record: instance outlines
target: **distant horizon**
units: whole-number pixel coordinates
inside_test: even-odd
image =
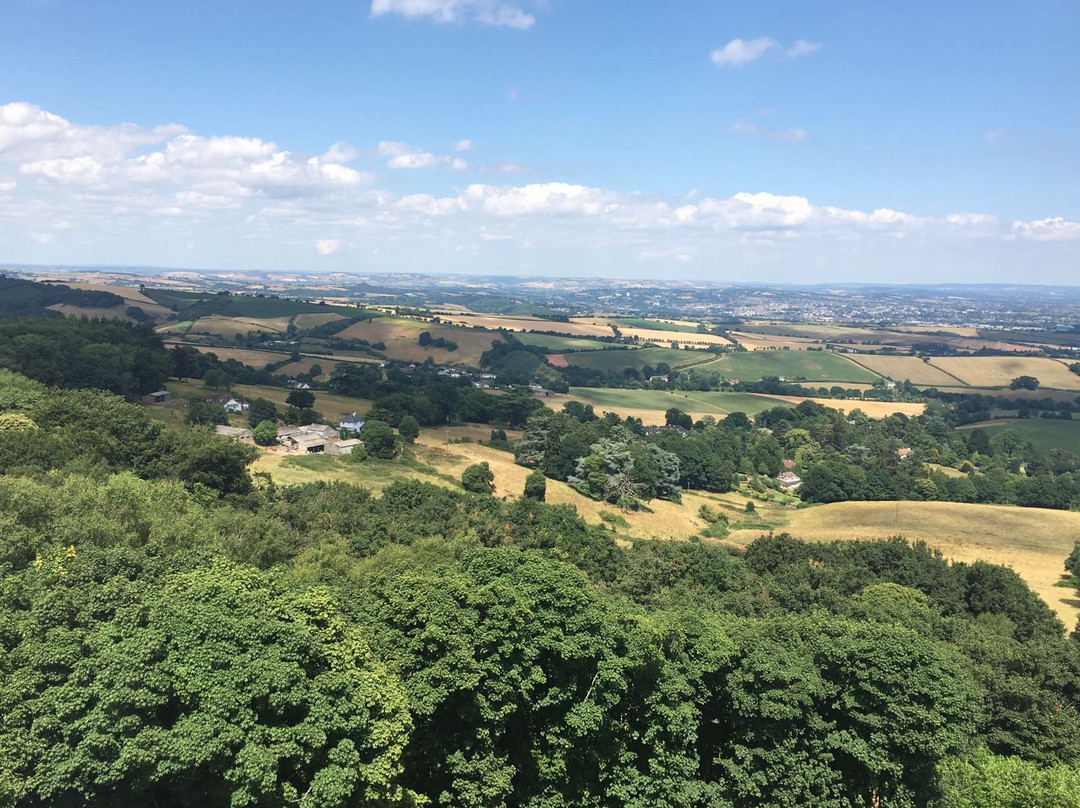
[[[0,260],[0,273],[9,270],[28,272],[62,271],[110,274],[138,275],[140,271],[150,274],[173,272],[209,275],[256,274],[269,276],[286,275],[313,277],[333,275],[344,275],[360,278],[372,276],[383,277],[405,276],[422,278],[426,277],[471,278],[490,280],[533,280],[580,282],[597,282],[614,281],[639,284],[645,283],[666,284],[693,284],[742,288],[787,288],[794,289],[839,288],[943,288],[956,287],[979,288],[1080,289],[1080,284],[991,281],[962,281],[916,282],[890,281],[868,282],[827,280],[799,283],[772,281],[741,281],[678,277],[661,278],[653,277],[623,277],[615,275],[580,275],[568,276],[537,274],[497,274],[460,272],[387,270],[273,269],[242,269],[144,265],[74,264],[70,263],[46,264],[7,262]]]

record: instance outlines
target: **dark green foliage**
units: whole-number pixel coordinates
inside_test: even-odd
[[[276,422],[278,417],[277,407],[272,402],[262,397],[249,401],[249,408],[247,412],[248,423],[253,429],[264,422]]]
[[[523,495],[525,498],[541,502],[545,500],[547,483],[546,478],[540,470],[535,470],[526,477]]]
[[[14,278],[0,274],[0,317],[43,317],[58,318],[62,315],[46,307],[59,304],[89,308],[110,308],[124,304],[124,298],[110,292],[75,289],[62,284],[48,284]]]
[[[461,478],[462,486],[466,492],[482,494],[490,494],[494,492],[494,475],[487,462],[483,461],[479,463],[470,465],[463,470]]]
[[[220,405],[209,403],[202,399],[194,397],[188,400],[188,409],[185,419],[187,424],[208,426],[228,424],[228,412]]]
[[[95,388],[109,391],[133,400],[146,393],[162,389],[170,372],[169,356],[161,340],[148,325],[137,326],[118,320],[79,320],[62,319],[24,319],[0,321],[0,365],[44,384],[72,388]]]
[[[1023,375],[1013,379],[1010,383],[1010,389],[1015,390],[1021,389],[1030,390],[1036,390],[1039,386],[1039,380],[1031,376]]]
[[[309,409],[313,408],[316,400],[315,394],[309,390],[299,389],[295,389],[290,391],[286,399],[286,404],[301,409]]]
[[[376,458],[385,459],[392,459],[395,453],[395,438],[393,430],[387,423],[373,419],[367,419],[361,431],[360,436],[369,455]]]
[[[254,441],[260,446],[272,446],[277,444],[278,436],[278,429],[275,421],[269,420],[265,420],[253,426],[252,433]]]
[[[399,434],[406,442],[411,443],[419,436],[419,425],[416,419],[410,415],[406,415],[400,421],[398,425],[398,430]]]

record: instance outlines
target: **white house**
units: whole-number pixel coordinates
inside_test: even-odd
[[[360,431],[363,427],[365,422],[355,411],[349,415],[341,419],[336,425],[339,430],[344,429],[356,432]]]

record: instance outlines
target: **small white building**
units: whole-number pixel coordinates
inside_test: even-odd
[[[365,421],[355,411],[350,415],[346,416],[337,423],[338,430],[346,429],[354,432],[358,432],[363,428]]]
[[[309,424],[298,427],[303,433],[308,434],[317,435],[323,438],[339,438],[338,431],[329,425],[321,424]]]
[[[225,425],[218,425],[214,427],[216,435],[227,437],[239,441],[253,440],[253,434],[251,429],[236,427]]]
[[[793,472],[789,471],[782,471],[777,478],[783,490],[788,491],[793,491],[797,489],[801,486],[802,482],[801,478]]]
[[[230,398],[223,406],[228,412],[235,413],[241,413],[246,412],[249,408],[249,403],[241,401],[235,398]]]

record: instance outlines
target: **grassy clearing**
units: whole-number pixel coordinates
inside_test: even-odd
[[[1025,440],[1030,442],[1038,449],[1046,453],[1057,448],[1080,454],[1080,420],[1036,419],[999,419],[992,423],[978,423],[969,425],[961,428],[966,429],[981,428],[991,435],[1008,429],[1016,432]]]
[[[190,345],[203,353],[213,353],[222,361],[233,359],[251,367],[262,369],[268,364],[289,360],[290,354],[280,352],[264,351],[253,349]],[[179,343],[166,341],[166,346],[173,347]]]
[[[958,380],[939,368],[916,357],[908,356],[858,355],[853,361],[873,371],[896,381],[910,380],[913,384],[920,386],[929,386],[956,385]]]
[[[846,413],[858,409],[871,418],[883,418],[896,413],[900,413],[910,416],[921,415],[925,410],[925,403],[903,402],[893,402],[851,399],[807,398],[791,396],[761,396],[788,405],[796,405],[804,401],[809,400]]]
[[[843,356],[823,351],[754,351],[726,354],[722,355],[703,367],[723,374],[730,378],[737,378],[746,381],[756,381],[768,376],[778,376],[790,380],[804,378],[809,382],[858,383],[871,383],[880,378],[877,374],[851,361]]]
[[[322,480],[346,482],[380,492],[388,485],[396,481],[411,479],[416,479],[448,487],[459,487],[454,481],[419,462],[387,461],[370,458],[360,463],[354,462],[349,459],[322,454],[312,455],[287,455],[277,452],[264,452],[251,466],[252,472],[268,472],[277,485],[295,485]]]
[[[1007,387],[1012,379],[1022,375],[1028,375],[1039,379],[1042,387],[1080,391],[1080,376],[1069,371],[1066,363],[1054,359],[1035,357],[990,356],[986,357],[939,357],[931,360],[934,365],[959,378],[973,387]]]
[[[909,540],[922,540],[954,560],[969,562],[980,560],[1012,567],[1058,614],[1070,630],[1076,624],[1080,606],[1073,590],[1053,586],[1063,577],[1063,564],[1080,532],[1080,513],[1000,506],[929,502],[850,502],[832,504],[790,511],[770,510],[767,516],[774,530],[784,530],[799,538],[811,541],[850,540],[878,540],[900,535]],[[759,530],[732,531],[729,539],[737,543],[748,543],[761,534]]]
[[[344,315],[336,313],[304,313],[295,315],[292,319],[297,328],[303,330],[317,327],[327,323],[346,319]]]
[[[370,400],[349,397],[327,392],[315,391],[316,399],[314,409],[323,414],[330,424],[355,411],[362,415],[372,407]],[[249,385],[233,385],[233,392],[249,400],[260,397],[273,402],[280,410],[287,406],[285,402],[290,390],[273,387]],[[169,383],[169,389],[173,389],[173,383]]]

